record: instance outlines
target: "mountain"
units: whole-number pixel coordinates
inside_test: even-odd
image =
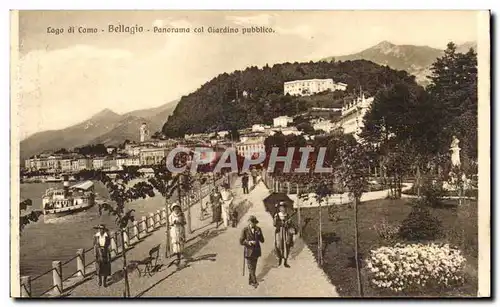
[[[415,76],[418,83],[426,86],[429,82],[426,76],[430,75],[430,67],[435,60],[443,55],[444,50],[437,49],[426,46],[406,45],[396,45],[388,41],[384,41],[374,46],[357,53],[348,55],[328,57],[321,60],[330,62],[333,58],[337,61],[342,61],[357,60],[361,59],[368,60],[381,65],[386,65],[394,69],[400,70],[404,70]],[[471,48],[477,51],[477,44],[474,42],[467,42],[457,46],[457,52],[466,52]]]
[[[182,98],[171,116],[162,129],[164,134],[171,137],[179,137],[187,134],[246,128],[256,123],[271,124],[275,116],[286,115],[291,116],[305,112],[309,106],[320,106],[312,104],[306,98],[283,95],[283,82],[295,80],[332,78],[336,82],[342,82],[347,84],[347,91],[336,91],[324,94],[329,96],[330,105],[321,104],[322,107],[333,107],[339,101],[346,100],[361,89],[368,96],[375,95],[379,89],[396,83],[404,83],[416,86],[415,78],[402,70],[398,71],[366,60],[355,60],[340,62],[318,62],[274,64],[271,68],[268,64],[261,68],[251,66],[242,71],[238,70],[231,73],[223,73],[203,85],[197,90]]]
[[[120,115],[108,109],[105,109],[94,115],[91,118],[80,123],[60,130],[55,130],[45,131],[34,134],[20,142],[20,156],[22,160],[45,151],[63,148],[67,149],[90,144],[102,143],[106,145],[116,145],[122,143],[126,139],[138,141],[139,137],[138,129],[143,122],[147,123],[151,132],[159,131],[165,121],[172,112],[177,104],[178,100],[176,100],[155,108],[137,110]]]

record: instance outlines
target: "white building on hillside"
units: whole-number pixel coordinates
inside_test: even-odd
[[[322,130],[328,133],[331,132],[335,127],[337,125],[329,120],[319,119],[315,119],[317,120],[312,120],[311,123],[315,131],[316,130]]]
[[[273,126],[276,127],[287,127],[288,125],[288,123],[292,123],[293,122],[293,118],[288,116],[280,116],[273,119]]]
[[[261,132],[265,131],[265,129],[264,125],[260,124],[253,124],[252,127],[252,132]]]
[[[347,84],[343,83],[336,83],[331,79],[309,79],[307,80],[297,80],[286,82],[284,84],[284,95],[288,94],[294,96],[306,96],[311,95],[325,91],[329,90],[331,91],[340,90],[345,91],[347,88]]]
[[[354,134],[354,136],[357,140],[359,138],[359,134],[364,126],[363,119],[370,107],[373,102],[374,98],[373,97],[367,98],[363,94],[362,96],[343,106],[342,110],[342,114],[340,119],[337,123],[338,127],[342,128],[345,134]]]
[[[299,130],[295,127],[276,127],[278,128],[273,128],[270,132],[270,134],[271,136],[277,134],[275,133],[279,132],[286,136],[289,135],[301,135],[303,132]]]

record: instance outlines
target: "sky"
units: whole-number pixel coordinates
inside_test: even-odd
[[[107,107],[120,114],[139,109],[155,107],[189,94],[220,73],[244,69],[249,66],[262,66],[266,64],[307,61],[359,52],[384,40],[397,44],[425,45],[443,50],[449,41],[460,43],[477,40],[477,13],[473,11],[242,11],[21,11],[19,15],[19,50],[17,83],[20,121],[19,134],[22,139],[36,132],[63,128],[83,121]],[[144,27],[144,33],[108,33],[109,24]],[[223,34],[207,33],[209,27],[226,27],[239,27],[240,34]],[[192,33],[153,33],[153,26],[173,28],[190,28]],[[273,28],[273,33],[241,34],[241,29],[252,26]],[[98,33],[67,33],[69,26],[100,29]],[[65,32],[60,34],[50,33],[49,29],[63,28]],[[193,28],[204,27],[205,34],[193,33]]]

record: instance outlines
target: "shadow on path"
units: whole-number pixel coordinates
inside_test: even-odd
[[[278,260],[276,255],[273,249],[266,257],[263,261],[263,266],[262,270],[257,276],[258,281],[261,282],[263,281],[265,276],[269,273],[271,269],[275,268],[279,268],[278,264]],[[296,239],[295,243],[290,252],[290,257],[289,255],[290,260],[294,260],[302,251],[306,245],[305,246],[305,242],[301,239]]]
[[[184,261],[172,272],[154,284],[138,294],[137,297],[140,297],[164,281],[176,273],[186,268],[191,266],[192,263],[203,261],[210,261],[215,262],[217,254],[207,254],[194,257],[195,254],[199,252],[202,248],[208,244],[210,240],[216,237],[225,231],[225,229],[213,229],[211,230],[207,230],[195,237],[191,238],[188,242],[198,239],[197,241],[190,245],[185,248],[183,253]],[[172,260],[166,267],[166,268],[170,267],[174,265],[175,260]]]
[[[160,284],[164,281],[168,279],[170,277],[186,268],[190,267],[191,262],[192,263],[206,260],[215,262],[217,254],[207,254],[192,258],[187,258],[184,264],[179,265],[176,270],[173,271],[169,274],[155,283],[138,294],[136,297],[141,297],[149,291]]]

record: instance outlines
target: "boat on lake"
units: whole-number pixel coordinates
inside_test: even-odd
[[[77,184],[70,187],[69,184],[68,177],[65,176],[62,189],[50,188],[46,190],[44,195],[42,198],[43,210],[44,218],[45,220],[64,216],[86,210],[92,207],[95,203],[94,183],[91,181],[85,181]]]

